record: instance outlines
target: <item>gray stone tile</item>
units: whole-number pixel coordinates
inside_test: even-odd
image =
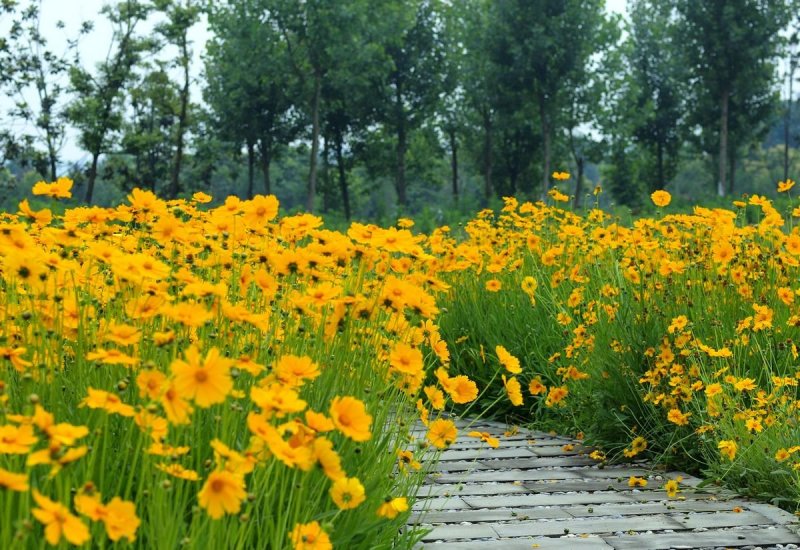
[[[612,536],[604,536],[603,539],[614,548],[620,550],[649,550],[686,549],[708,547],[783,544],[796,543],[800,542],[800,537],[788,529],[781,527],[776,528],[765,528],[753,530],[712,530],[701,532],[692,532],[626,535]]]
[[[632,529],[637,531],[654,530],[681,529],[681,525],[666,515],[651,515],[620,518],[594,518],[578,520],[552,521],[533,521],[495,524],[494,528],[500,536],[547,536],[571,534],[584,534],[615,533]]]
[[[412,509],[412,524],[433,527],[419,547],[443,550],[478,548],[483,550],[528,549],[536,545],[544,549],[618,548],[635,550],[800,543],[794,516],[775,507],[738,498],[733,492],[711,486],[695,488],[702,480],[679,472],[669,472],[646,463],[600,465],[583,454],[589,450],[581,442],[540,432],[523,430],[507,438],[501,435],[507,428],[504,424],[488,421],[473,423],[458,421],[463,433],[452,447],[439,455],[440,461],[434,466],[438,473],[430,474]],[[496,450],[473,438],[465,438],[464,429],[489,432],[501,438],[500,448]],[[665,481],[683,476],[679,498],[668,499],[663,489]],[[648,486],[643,488],[628,487],[629,476],[647,477]],[[568,443],[576,445],[570,452],[561,448]]]
[[[536,547],[542,550],[609,550],[613,548],[600,538],[596,537],[581,538],[575,537],[553,538],[528,538],[506,538],[488,541],[477,541],[435,544],[425,544],[420,547],[426,550],[469,550],[474,549],[497,550],[531,550]]]
[[[737,512],[726,512],[687,513],[681,516],[675,516],[675,520],[681,524],[685,529],[708,528],[731,527],[751,525],[773,525],[776,523],[771,520],[758,513],[750,511]]]
[[[537,506],[559,506],[583,504],[593,504],[610,503],[631,502],[631,498],[627,494],[617,493],[596,493],[589,493],[539,494],[477,497],[463,497],[464,501],[472,508],[507,508]]]
[[[446,523],[475,522],[520,521],[535,519],[561,519],[565,517],[563,509],[559,508],[510,508],[469,510],[458,510],[442,512],[432,512],[425,514],[412,515],[411,523],[423,522],[427,524]]]
[[[538,469],[536,470],[488,470],[476,472],[469,475],[469,482],[483,482],[487,481],[491,482],[510,481],[529,481],[549,479],[578,479],[580,475],[574,472],[562,469]],[[451,473],[447,473],[435,479],[440,483],[455,483],[467,481],[465,474]]]
[[[419,497],[449,496],[459,496],[494,495],[518,493],[525,493],[530,492],[523,486],[510,483],[466,483],[462,484],[438,484],[425,487],[420,490]]]
[[[412,507],[412,511],[437,511],[445,509],[453,510],[462,509],[468,509],[471,507],[464,501],[457,497],[435,497],[437,498],[421,499],[415,502]]]
[[[562,467],[566,468],[591,466],[597,463],[591,459],[580,456],[572,457],[552,457],[530,458],[490,459],[481,459],[480,462],[485,465],[497,469],[506,468],[521,469],[550,467]],[[531,452],[535,453],[535,449]]]
[[[422,541],[471,539],[494,538],[498,536],[497,532],[493,529],[492,524],[485,524],[481,524],[461,525],[461,524],[437,526],[423,536]]]
[[[706,501],[667,501],[648,503],[616,504],[601,504],[597,505],[565,507],[559,508],[573,517],[619,516],[659,514],[675,514],[689,512],[731,511],[737,505],[735,502],[715,501],[704,500]]]
[[[536,456],[526,447],[514,447],[493,449],[487,446],[484,448],[478,449],[456,450],[445,450],[440,457],[441,461],[454,460],[467,460],[481,458],[481,459],[498,458],[509,458],[532,457]]]

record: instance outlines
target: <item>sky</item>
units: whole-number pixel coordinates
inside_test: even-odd
[[[41,29],[47,36],[50,48],[54,51],[65,52],[67,47],[67,40],[77,36],[82,22],[90,20],[95,24],[91,33],[82,37],[78,49],[84,67],[90,68],[107,57],[111,42],[112,28],[100,11],[109,0],[41,0]],[[202,70],[202,55],[205,43],[210,36],[207,26],[204,21],[190,29],[190,39],[193,43],[193,60],[191,74],[196,83],[200,79]],[[62,160],[66,162],[85,161],[88,155],[78,147],[75,133],[71,130],[61,151]],[[6,112],[14,99],[0,96],[0,125],[14,126],[18,129],[24,129],[24,123],[10,120]],[[607,11],[625,14],[626,9],[626,0],[606,0]],[[0,37],[8,31],[10,21],[0,18]],[[146,33],[153,28],[155,21],[151,19],[147,23],[141,25],[140,31]],[[193,101],[198,101],[200,94],[199,85],[195,84],[192,89]],[[58,29],[56,24],[60,21],[64,23],[64,29]]]

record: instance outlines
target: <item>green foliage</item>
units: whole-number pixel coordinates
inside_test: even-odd
[[[609,13],[603,2],[441,0],[335,1],[254,0],[207,2],[195,0],[124,0],[104,9],[101,20],[113,28],[109,56],[95,67],[85,67],[79,58],[83,36],[92,32],[93,22],[82,25],[63,56],[51,50],[48,29],[39,28],[39,3],[7,2],[1,8],[10,21],[9,34],[0,40],[0,89],[14,101],[0,135],[1,164],[36,170],[51,180],[69,169],[61,160],[61,147],[72,135],[89,156],[78,189],[89,200],[97,179],[126,193],[134,186],[156,189],[173,198],[201,189],[243,195],[280,193],[294,205],[301,196],[307,210],[338,211],[346,219],[431,211],[431,203],[485,205],[498,196],[542,197],[550,186],[551,172],[567,170],[573,178],[559,185],[578,209],[598,182],[610,191],[601,202],[640,208],[651,191],[665,187],[701,198],[725,174],[725,191],[753,192],[774,185],[777,171],[755,169],[766,147],[784,144],[784,170],[780,178],[796,177],[787,150],[796,149],[796,102],[786,101],[778,114],[776,78],[779,67],[785,96],[796,96],[798,19],[791,11],[797,0],[748,0],[703,2],[634,0],[623,15]],[[192,44],[192,32],[205,17],[210,36],[206,44]],[[201,78],[193,77],[194,50],[203,48]],[[729,112],[723,132],[722,103]]]

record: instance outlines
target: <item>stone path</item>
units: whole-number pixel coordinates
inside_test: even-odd
[[[506,426],[495,422],[478,422],[468,428],[500,437],[500,448],[492,449],[477,439],[466,437],[467,422],[459,421],[459,440],[441,455],[440,461],[420,492],[411,521],[413,525],[429,529],[419,548],[441,550],[478,548],[487,550],[544,549],[628,549],[635,550],[685,548],[798,548],[800,537],[795,516],[776,507],[743,499],[729,491],[715,487],[697,488],[701,480],[683,473],[656,471],[650,464],[638,463],[601,467],[587,456],[590,451],[578,441],[526,430],[505,438]],[[668,499],[663,487],[665,481],[683,476],[677,498]],[[629,486],[629,476],[645,477],[648,486],[635,488]]]

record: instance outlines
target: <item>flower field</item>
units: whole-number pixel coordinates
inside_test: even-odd
[[[410,219],[387,229],[355,223],[344,233],[325,229],[321,218],[308,214],[281,216],[275,197],[229,198],[217,207],[201,192],[188,201],[165,201],[137,188],[116,208],[76,207],[59,214],[21,202],[18,213],[0,214],[0,546],[4,548],[36,548],[60,544],[156,548],[381,548],[413,546],[415,533],[402,529],[426,469],[456,437],[472,437],[492,448],[498,441],[478,432],[457,433],[450,414],[485,415],[576,433],[602,448],[592,454],[599,462],[645,456],[685,466],[795,510],[800,499],[797,374],[800,315],[800,235],[792,226],[792,212],[779,213],[765,197],[752,197],[728,210],[696,208],[692,215],[665,215],[624,226],[597,208],[581,216],[552,204],[506,201],[502,212],[482,211],[460,233],[444,226],[427,235],[414,233]],[[70,180],[35,185],[33,193],[53,202],[70,196]],[[680,498],[680,485],[673,479],[664,488],[664,498]],[[418,419],[428,426],[426,436],[415,439],[410,430]],[[758,223],[745,223],[747,209],[757,212]],[[662,207],[670,201],[666,193],[652,197]]]

